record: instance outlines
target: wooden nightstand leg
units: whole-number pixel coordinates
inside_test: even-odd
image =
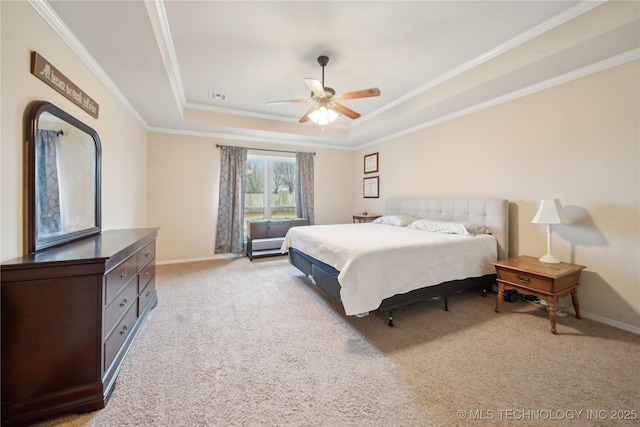
[[[500,282],[498,282],[498,292],[496,302],[495,312],[500,312],[501,306],[502,300],[503,302],[504,288],[504,284]]]
[[[577,287],[571,291],[572,304],[574,308],[575,314],[577,319],[581,319],[579,308],[579,303],[577,293]]]
[[[556,335],[556,311],[555,307],[556,303],[556,298],[554,297],[550,297],[547,299],[548,303],[548,307],[549,315],[551,326],[551,332]]]

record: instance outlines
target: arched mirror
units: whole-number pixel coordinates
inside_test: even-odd
[[[49,102],[36,102],[30,106],[28,122],[27,169],[28,252],[31,253],[101,232],[101,144],[97,133],[91,128]]]

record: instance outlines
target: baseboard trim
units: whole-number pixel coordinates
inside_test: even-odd
[[[585,318],[614,327],[620,329],[640,335],[640,326],[635,326],[614,320],[601,316],[588,312],[581,310],[581,317]],[[575,311],[571,305],[567,307],[561,307],[561,309],[571,314],[575,315]],[[497,294],[497,286],[495,283],[494,286],[493,292]]]
[[[589,312],[585,312],[581,310],[581,317],[582,317],[615,327],[624,330],[640,335],[640,327],[635,326],[614,320],[597,315]],[[575,313],[572,309],[568,309],[565,311],[575,314]]]

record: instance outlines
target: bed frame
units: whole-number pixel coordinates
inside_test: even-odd
[[[385,215],[407,215],[420,218],[445,221],[468,222],[484,225],[490,229],[498,244],[498,259],[508,258],[509,229],[508,201],[501,199],[387,199],[385,209]],[[467,289],[483,286],[482,295],[486,296],[486,289],[491,288],[497,275],[491,274],[486,276],[449,281],[443,283],[414,290],[404,294],[398,294],[383,300],[377,311],[388,313],[388,325],[393,326],[393,311],[403,306],[431,299],[435,297],[444,297],[445,308],[448,312],[447,295]],[[340,285],[337,278],[338,272],[334,269],[292,248],[289,252],[289,262],[310,278],[314,284],[340,302]]]

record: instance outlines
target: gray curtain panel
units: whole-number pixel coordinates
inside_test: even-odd
[[[36,179],[38,182],[37,187],[45,190],[38,193],[37,198],[37,224],[40,236],[53,235],[61,231],[60,203],[59,196],[59,183],[58,179],[56,146],[59,136],[58,131],[38,129],[36,137],[36,141],[38,157],[36,160]]]
[[[247,149],[242,147],[221,146],[221,164],[218,215],[215,248],[215,253],[230,253],[239,254],[243,252],[243,239],[244,203],[246,187],[246,173]]]
[[[297,218],[308,218],[311,225],[314,225],[314,153],[296,153],[297,171],[296,200]]]

